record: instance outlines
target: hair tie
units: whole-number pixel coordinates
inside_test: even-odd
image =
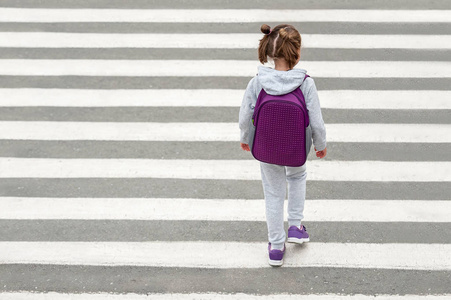
[[[271,34],[272,30],[271,27],[269,33],[268,33],[264,35],[268,35]]]

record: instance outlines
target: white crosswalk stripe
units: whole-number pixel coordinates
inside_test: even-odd
[[[52,76],[65,75],[88,76],[158,76],[167,77],[190,76],[228,76],[233,77],[254,76],[259,63],[254,61],[215,60],[211,61],[183,60],[41,60],[37,59],[29,60],[14,59],[8,60],[0,60],[0,75],[17,75]],[[303,69],[312,70],[316,77],[322,77],[341,78],[345,73],[347,78],[369,78],[373,77],[388,78],[450,78],[451,62],[413,62],[409,61],[403,62],[367,61],[336,62],[324,61],[308,61],[303,63]]]
[[[151,198],[64,198],[2,197],[0,201],[3,209],[0,213],[0,219],[110,219],[165,220],[203,220],[226,221],[265,221],[264,202],[259,200],[227,199]],[[328,221],[377,222],[451,222],[447,213],[451,210],[451,201],[441,200],[355,200],[334,199],[330,200],[311,200],[305,210],[306,221]]]
[[[0,294],[4,299],[15,300],[102,300],[124,300],[122,299],[133,300],[151,299],[160,300],[191,300],[195,299],[200,300],[234,300],[238,299],[247,300],[292,300],[294,299],[301,300],[365,300],[374,299],[374,296],[364,295],[360,294],[356,295],[323,294],[319,295],[304,295],[300,294],[282,295],[250,295],[241,293],[233,294],[217,294],[213,293],[193,294],[151,294],[147,293],[146,295],[131,293],[122,294],[118,295],[102,293],[94,294],[83,293],[77,294],[67,294],[51,292],[45,293],[29,293],[25,292],[9,293],[5,292]],[[377,295],[378,299],[383,300],[445,300],[449,299],[449,295]]]
[[[251,190],[261,179],[259,163],[239,148],[238,122],[200,121],[179,122],[184,116],[173,115],[164,121],[137,122],[72,121],[48,121],[39,111],[58,108],[65,114],[79,114],[92,108],[107,114],[111,108],[146,108],[159,112],[173,108],[195,108],[200,115],[214,108],[240,108],[246,81],[257,72],[258,60],[215,57],[216,50],[240,51],[255,50],[262,35],[258,33],[260,24],[301,22],[302,49],[328,51],[405,51],[406,59],[379,60],[363,59],[330,61],[325,57],[301,61],[298,68],[305,68],[317,82],[322,109],[348,110],[350,118],[369,111],[377,115],[394,114],[451,113],[450,84],[424,89],[417,82],[450,81],[451,62],[444,57],[451,49],[451,10],[421,9],[376,9],[364,1],[353,9],[331,9],[321,2],[318,9],[237,9],[204,9],[188,9],[165,3],[153,9],[101,8],[89,8],[88,1],[75,1],[74,8],[50,8],[52,1],[43,0],[38,8],[0,5],[0,108],[6,112],[0,115],[0,233],[0,295],[0,299],[140,299],[149,296],[154,299],[368,299],[377,294],[379,299],[450,299],[451,291],[448,281],[451,270],[451,214],[450,181],[451,157],[402,160],[403,153],[380,153],[392,159],[382,161],[371,159],[344,160],[343,151],[358,152],[361,145],[420,147],[448,147],[451,143],[451,120],[389,123],[364,121],[326,123],[328,151],[326,159],[309,158],[307,165],[307,189],[318,183],[318,197],[306,201],[304,215],[312,241],[301,246],[288,243],[284,265],[278,275],[268,266],[264,201]],[[175,149],[182,154],[195,144],[234,143],[243,158],[171,159],[169,154],[180,141],[186,148]],[[194,76],[217,85],[226,77],[234,81],[232,87],[210,89],[194,85],[174,88],[150,84],[138,89],[131,80],[135,78],[156,79],[166,82],[176,79],[190,83]],[[406,34],[381,34],[364,30],[368,23],[388,27],[420,23],[439,24],[444,28],[441,32],[416,31]],[[193,24],[238,25],[255,24],[255,33],[198,31],[186,33],[176,30]],[[394,184],[404,184],[402,189],[431,188],[424,198],[377,197],[380,191]],[[147,59],[123,58],[97,56],[98,49],[128,51],[175,51]],[[351,23],[361,24],[363,34],[334,34],[326,30],[318,33],[302,32],[310,26],[346,26]],[[107,155],[101,151],[88,156],[82,147],[88,143],[93,151],[110,142],[121,142],[122,147],[130,147],[130,158],[116,157],[115,148]],[[105,85],[91,89],[72,87],[73,79],[88,84],[94,77],[107,83],[119,76],[126,88]],[[362,79],[409,84],[409,90],[360,87]],[[263,239],[232,239],[245,227],[262,226]],[[143,158],[141,150],[132,148],[139,142],[148,142],[162,154],[156,159]],[[336,184],[345,186],[351,192],[365,188],[360,199],[337,197]],[[410,225],[411,234],[399,241],[384,229]],[[81,31],[59,27],[51,30],[33,29],[37,23],[52,25],[74,24],[87,27]],[[350,81],[345,89],[322,90],[320,85],[329,80]],[[165,230],[166,236],[155,239],[138,235],[137,226],[144,226],[149,232]],[[44,149],[73,141],[58,157]],[[204,49],[212,50],[207,57],[188,58],[181,54]],[[127,196],[106,196],[113,184],[124,189]],[[149,181],[149,188],[136,197],[137,180]],[[319,226],[330,226],[330,231],[318,242],[315,235]],[[346,231],[349,239],[336,242],[333,232]],[[89,190],[88,181],[101,182],[100,193]],[[374,238],[369,242],[352,230],[358,228]],[[144,33],[135,26],[154,24],[155,29]],[[102,33],[101,26],[121,26],[120,30]],[[101,238],[90,237],[89,228],[99,228]],[[174,184],[183,186],[185,191],[174,197]],[[42,83],[49,78],[59,83],[53,88]],[[181,224],[193,230],[180,233],[175,228]],[[243,197],[232,197],[230,192],[240,188]],[[417,59],[417,53],[432,53],[428,59]],[[53,232],[43,236],[38,228],[52,228]],[[15,50],[25,51],[36,58],[23,58],[23,53]],[[80,57],[73,58],[68,50],[80,52]],[[203,190],[197,190],[194,184],[203,184]],[[121,227],[126,237],[114,230]]]
[[[49,140],[105,140],[130,141],[239,141],[239,129],[237,124],[216,122],[212,123],[193,123],[185,122],[181,123],[125,122],[54,122],[40,121],[36,122],[28,121],[0,121],[0,138],[6,139]],[[410,143],[451,143],[451,125],[447,124],[362,124],[330,124],[325,126],[330,136],[327,141],[336,142],[357,142],[366,143],[370,142],[389,143],[397,142]]]
[[[17,47],[34,48],[38,47],[51,48],[68,48],[72,47],[89,48],[116,48],[120,47],[141,48],[212,48],[241,49],[246,48],[253,49],[258,47],[258,40],[262,37],[258,34],[170,34],[118,34],[64,33],[30,32],[0,33],[0,47]],[[309,34],[304,34],[302,38],[303,48],[379,49],[451,49],[451,37],[447,35],[379,35]],[[419,38],[423,43],[417,43]]]
[[[236,89],[204,89],[196,90],[192,89],[152,90],[88,90],[66,89],[40,89],[32,88],[14,89],[2,88],[0,92],[0,107],[17,107],[21,106],[28,107],[44,106],[59,107],[121,107],[125,106],[152,107],[240,107],[244,91]],[[394,91],[375,91],[334,90],[330,91],[318,91],[322,108],[354,109],[388,109],[392,110],[403,109],[421,109],[425,110],[436,109],[451,109],[451,91],[445,91],[425,90],[407,91],[400,90]],[[429,100],[424,101],[425,97]]]
[[[266,260],[267,251],[263,243],[205,242],[88,242],[0,242],[0,260],[5,263],[52,264],[85,265],[122,265],[145,266],[222,268],[264,268],[269,267]],[[341,243],[320,243],[312,242],[302,250],[303,255],[293,255],[285,260],[285,267],[315,267],[319,266],[345,268],[381,268],[427,270],[451,270],[451,258],[448,254],[451,250],[451,244],[385,244],[369,243],[363,244]],[[294,245],[289,245],[287,251],[300,252]],[[227,259],[223,256],[228,252]],[[422,253],[429,253],[425,257]],[[335,255],[331,256],[332,251]]]
[[[0,22],[153,22],[197,22],[202,23],[213,22],[217,23],[252,22],[278,22],[282,21],[291,22],[299,21],[308,22],[412,22],[434,22],[451,23],[450,11],[446,10],[328,10],[321,9],[317,10],[275,10],[257,9],[235,10],[230,9],[210,10],[198,9],[194,10],[174,9],[144,9],[140,10],[114,9],[38,9],[16,8],[2,8]]]
[[[260,180],[260,168],[257,160],[184,160],[180,159],[170,160],[146,159],[56,159],[34,158],[0,158],[0,178],[22,178],[26,177],[47,178],[132,178],[136,177],[153,178],[213,179],[222,180]],[[447,182],[451,181],[451,162],[397,162],[375,161],[319,161],[315,160],[310,162],[309,179],[320,181],[374,181]]]

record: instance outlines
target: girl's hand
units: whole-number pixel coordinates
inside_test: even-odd
[[[240,143],[242,149],[246,151],[250,151],[249,145],[248,144]]]
[[[314,149],[316,152],[316,156],[320,158],[324,158],[326,156],[327,152],[327,146],[324,150],[320,151],[316,151],[316,149],[315,147]]]

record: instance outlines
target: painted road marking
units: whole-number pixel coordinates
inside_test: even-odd
[[[164,178],[230,180],[261,180],[260,166],[258,160],[187,160],[177,159],[173,160],[153,159],[75,159],[19,158],[1,157],[0,162],[0,178]],[[381,181],[385,182],[394,181],[431,182],[451,182],[451,162],[420,162],[414,161],[402,162],[380,161],[322,161],[318,160],[308,161],[308,179],[324,181]]]
[[[228,199],[200,199],[178,198],[47,198],[25,197],[0,197],[1,204],[0,219],[53,219],[66,220],[70,219],[85,220],[185,220],[196,221],[200,220],[219,221],[266,221],[264,200]],[[333,222],[450,222],[451,201],[443,200],[357,200],[333,199],[331,200],[310,200],[305,208],[305,221]],[[285,201],[285,212],[287,208],[287,201]]]
[[[183,22],[206,23],[224,23],[261,22],[276,22],[280,21],[291,22],[361,22],[365,23],[382,22],[386,23],[401,22],[415,23],[419,22],[442,23],[451,23],[451,10],[378,10],[336,9],[273,10],[257,9],[87,9],[55,9],[33,8],[8,8],[2,7],[0,11],[0,22],[117,22],[165,22],[178,23]]]
[[[154,76],[158,77],[203,76],[221,76],[242,77],[255,76],[260,63],[256,61],[212,60],[105,60],[71,59],[54,60],[50,59],[0,59],[0,75],[27,76],[59,76],[66,75],[89,76]],[[345,73],[347,78],[450,78],[451,61],[315,61],[304,61],[297,67],[315,71],[310,76],[320,77],[343,78]]]
[[[0,264],[52,264],[75,265],[103,265],[116,266],[120,265],[137,266],[216,268],[271,268],[267,261],[268,257],[266,243],[222,242],[201,242],[0,242]],[[387,244],[365,243],[320,243],[310,242],[301,247],[297,245],[288,244],[286,254],[284,258],[284,267],[326,267],[349,268],[368,268],[434,270],[451,270],[451,244]]]
[[[143,33],[139,34],[129,33],[75,33],[53,32],[0,32],[0,47],[45,48],[190,48],[249,49],[257,49],[259,41],[263,34],[227,33],[178,34],[170,33]],[[362,34],[302,34],[302,48],[357,49],[451,49],[451,35],[394,35],[372,34],[368,35]]]
[[[0,121],[0,139],[29,140],[103,140],[128,141],[240,141],[240,130],[237,123],[203,122],[162,123],[144,122],[75,122],[53,121]],[[408,124],[354,123],[348,124],[326,124],[327,140],[331,142],[368,142],[391,143],[451,143],[451,124]]]
[[[0,89],[0,107],[27,107],[42,106],[65,107],[170,107],[174,106],[181,107],[240,107],[245,90],[235,89],[162,89],[134,90],[126,89],[110,90],[58,89],[23,88],[19,89],[9,88]],[[397,91],[377,90],[328,90],[318,92],[322,108],[343,109],[389,109],[393,110],[400,109],[451,109],[451,91],[421,90],[401,90]]]

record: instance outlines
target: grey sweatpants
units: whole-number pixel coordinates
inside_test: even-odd
[[[267,227],[268,227],[268,239],[274,249],[282,249],[286,238],[284,227],[284,201],[286,196],[287,184],[288,182],[288,226],[299,226],[304,217],[303,213],[306,193],[306,164],[299,167],[288,167],[260,162],[260,167],[261,171],[263,188],[265,199]]]

